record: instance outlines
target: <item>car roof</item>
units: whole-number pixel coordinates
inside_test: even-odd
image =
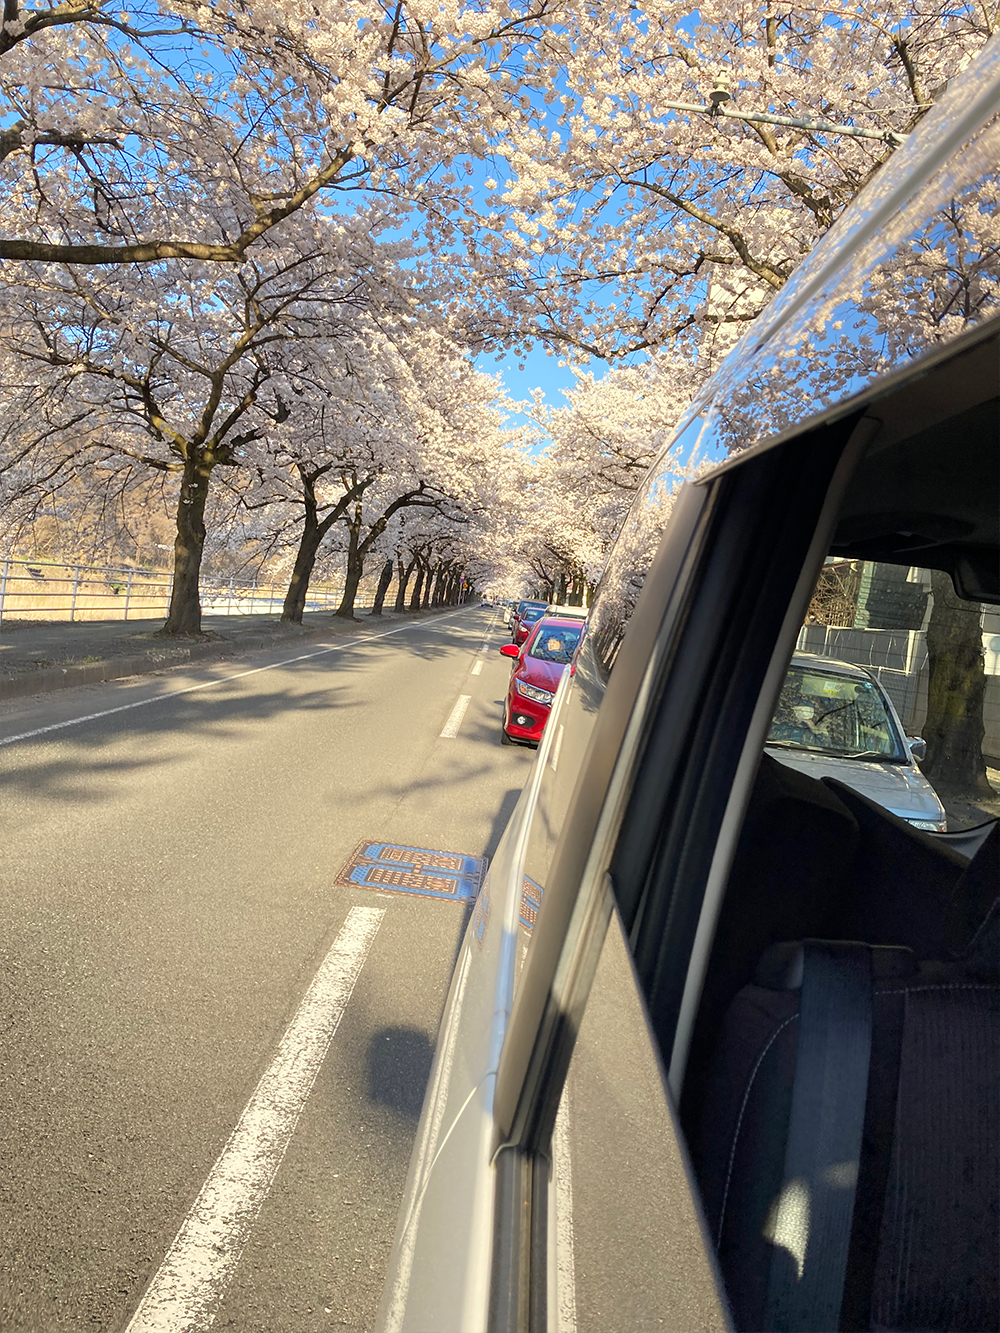
[[[535,630],[537,631],[540,627],[551,627],[578,630],[582,630],[582,623],[580,619],[573,617],[562,617],[549,615],[545,615],[536,622]]]
[[[735,442],[742,428],[750,427],[749,437],[724,453],[764,447],[788,431],[768,430],[764,402],[775,382],[774,370],[786,361],[805,328],[824,324],[844,306],[847,319],[864,309],[857,290],[866,278],[884,268],[941,203],[949,202],[961,183],[976,188],[984,175],[994,176],[1000,151],[1000,39],[993,39],[937,101],[902,147],[898,148],[812,250],[726,358],[681,419],[662,456],[670,452],[685,434],[697,435],[702,455],[711,442],[690,429],[701,421],[713,435],[711,416],[726,418],[729,439]],[[896,359],[896,369],[911,370],[916,359],[959,337],[964,329],[936,323],[913,332]],[[843,390],[827,407],[854,402],[869,385],[886,379],[877,357],[870,360],[874,371],[864,379],[842,376]],[[987,301],[978,322],[974,316],[969,323],[987,323],[997,305]],[[801,408],[792,427],[819,415]],[[954,168],[960,148],[963,167],[960,181]],[[751,382],[757,392],[747,395],[741,391]]]
[[[830,674],[837,674],[870,681],[874,679],[871,673],[860,665],[826,657],[816,654],[795,652],[792,657],[790,665],[806,668],[820,669]]]

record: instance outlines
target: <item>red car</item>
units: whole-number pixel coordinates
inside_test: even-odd
[[[502,743],[520,742],[538,744],[549,715],[551,703],[564,670],[571,663],[583,630],[583,623],[578,620],[545,616],[530,628],[530,637],[520,650],[515,644],[504,645],[499,652],[518,660],[513,668],[505,705],[502,727]]]
[[[531,632],[535,625],[546,612],[547,604],[543,602],[521,601],[517,605],[511,627],[513,643],[519,646],[523,644]]]

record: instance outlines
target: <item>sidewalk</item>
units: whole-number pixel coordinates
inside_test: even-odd
[[[276,615],[203,615],[204,640],[160,638],[161,620],[60,622],[5,618],[0,626],[0,699],[26,696],[74,686],[159,671],[194,661],[217,660],[250,651],[354,634],[369,624],[373,627],[425,617],[457,609],[448,607],[428,611],[397,613],[386,608],[381,617],[372,618],[368,608],[357,608],[355,621],[339,620],[329,611],[305,613],[301,627],[282,624]]]

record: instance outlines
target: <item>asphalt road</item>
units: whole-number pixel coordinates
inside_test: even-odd
[[[3,1024],[0,1327],[15,1331],[221,1328],[276,1333],[369,1328],[372,1324],[444,998],[469,909],[449,900],[336,886],[335,879],[359,841],[368,838],[480,856],[491,855],[527,774],[533,751],[500,745],[499,714],[510,665],[496,650],[508,638],[489,612],[473,608],[344,640],[267,653],[224,664],[72,690],[7,706],[0,725],[0,771],[3,775]]]

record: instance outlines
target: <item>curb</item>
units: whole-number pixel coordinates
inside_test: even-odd
[[[330,628],[306,629],[285,639],[261,636],[230,641],[218,641],[186,647],[168,648],[156,654],[147,653],[140,656],[105,659],[101,661],[38,669],[12,677],[0,678],[0,700],[21,698],[86,684],[99,683],[139,675],[152,674],[193,661],[212,659],[218,660],[244,652],[283,646],[329,637]],[[460,608],[435,608],[431,614],[443,614]]]

